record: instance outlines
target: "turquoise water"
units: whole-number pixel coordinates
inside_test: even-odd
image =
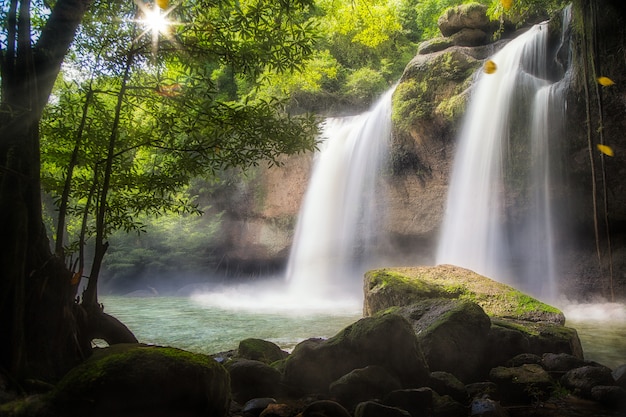
[[[157,297],[145,298],[101,296],[106,311],[124,322],[142,343],[172,346],[198,353],[212,354],[237,348],[239,341],[251,337],[272,341],[286,350],[291,350],[300,341],[313,337],[331,337],[348,325],[361,318],[360,305],[354,302],[321,304],[317,309],[298,303],[281,308],[277,301],[256,304],[248,298],[229,293],[219,298],[203,296],[191,297]],[[577,329],[587,359],[593,360],[613,368],[626,363],[626,307],[618,304],[586,304],[562,308],[568,318],[566,325]]]
[[[230,308],[208,305],[201,299],[185,297],[160,297],[142,298],[105,296],[100,299],[107,313],[113,315],[127,325],[141,343],[171,346],[199,353],[211,354],[237,348],[239,341],[248,338],[258,338],[274,342],[284,349],[289,350],[302,340],[313,337],[330,337],[362,316],[359,310],[341,308],[334,312],[328,312],[304,310],[302,314],[280,310],[274,310],[255,312],[240,308]]]

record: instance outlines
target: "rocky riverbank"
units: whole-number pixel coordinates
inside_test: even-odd
[[[291,353],[284,352],[274,343],[257,339],[244,339],[235,351],[210,356],[191,353],[172,348],[141,345],[120,345],[95,350],[91,357],[73,370],[54,386],[31,383],[31,395],[0,405],[0,416],[204,416],[289,417],[302,416],[353,417],[384,416],[562,416],[623,416],[626,411],[626,364],[615,369],[585,360],[576,331],[563,326],[563,315],[557,310],[509,287],[463,269],[450,266],[371,270],[365,277],[365,317],[350,325],[329,339],[308,339],[297,345]],[[13,395],[4,386],[0,396],[5,402]]]

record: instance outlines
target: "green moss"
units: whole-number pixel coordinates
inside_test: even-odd
[[[436,267],[426,267],[383,269],[368,272],[366,276],[370,291],[383,291],[389,297],[389,301],[399,305],[404,305],[427,298],[456,298],[473,302],[481,306],[490,317],[501,317],[535,321],[542,320],[559,324],[563,324],[564,318],[560,310],[539,301],[509,286],[490,279],[465,269],[448,265],[443,265]]]

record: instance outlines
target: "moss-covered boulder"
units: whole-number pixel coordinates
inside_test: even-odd
[[[280,347],[272,342],[261,339],[252,338],[241,340],[238,347],[238,357],[253,360],[260,361],[268,364],[285,359],[288,355],[288,353],[280,349]]]
[[[284,362],[284,384],[295,395],[318,393],[327,394],[330,384],[353,370],[377,364],[398,379],[405,388],[426,386],[429,376],[429,370],[412,327],[406,319],[397,314],[388,313],[362,319],[350,325],[330,339],[309,339],[297,345],[291,355]]]
[[[196,354],[173,348],[149,346],[133,344],[131,345],[117,345],[98,351],[89,359],[69,372],[58,384],[50,398],[54,408],[60,411],[60,415],[81,416],[144,415],[162,416],[169,415],[204,416],[226,416],[230,402],[230,387],[229,376],[225,368],[206,355]]]
[[[445,371],[453,374],[458,378],[467,383],[476,380],[489,371],[482,369],[484,353],[487,347],[489,331],[491,326],[490,319],[476,303],[464,300],[440,298],[424,299],[408,306],[391,309],[397,313],[403,315],[412,325],[416,334],[421,348],[431,371]]]
[[[491,317],[536,322],[544,322],[562,325],[566,321],[563,313],[556,308],[541,302],[511,287],[488,278],[466,269],[450,265],[440,265],[433,267],[393,268],[373,270],[366,273],[364,285],[364,315],[368,316],[390,307],[408,305],[425,299],[440,298],[465,300],[475,302]]]

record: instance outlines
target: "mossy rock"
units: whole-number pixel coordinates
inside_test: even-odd
[[[272,342],[261,339],[252,338],[241,340],[238,347],[238,356],[242,358],[259,361],[269,364],[285,359],[288,355],[288,353],[280,349],[280,347]]]
[[[414,126],[435,121],[452,125],[459,122],[464,110],[467,97],[466,91],[470,84],[475,71],[481,64],[481,60],[475,58],[472,53],[471,48],[451,47],[438,52],[422,55],[417,55],[407,66],[399,84],[394,92],[392,118],[395,127],[402,132],[410,132]],[[455,102],[454,107],[460,107],[460,111],[445,111],[451,107],[450,101]],[[445,42],[431,47],[438,49],[446,45]],[[423,53],[432,48],[424,45]]]
[[[403,386],[417,387],[426,385],[429,377],[429,370],[412,327],[404,317],[391,313],[382,313],[378,316],[364,318],[348,326],[330,339],[308,339],[297,345],[284,363],[284,383],[294,396],[315,393],[327,394],[330,384],[351,371],[371,365],[379,365],[400,380]]]
[[[491,323],[489,318],[479,305],[470,301],[446,298],[430,298],[402,307],[395,307],[388,310],[401,315],[407,319],[412,325],[425,358],[431,371],[445,371],[453,374],[458,378],[465,382],[475,381],[486,375],[486,371],[482,369],[484,352],[487,344]]]
[[[190,416],[199,415],[226,416],[230,403],[230,383],[229,376],[225,368],[210,357],[173,348],[150,346],[135,344],[122,344],[100,350],[83,363],[72,370],[58,383],[50,398],[55,408],[61,410],[68,415],[108,416],[113,415],[172,415],[176,413]]]
[[[440,265],[433,267],[393,268],[373,270],[366,273],[364,285],[364,314],[367,316],[394,306],[405,306],[428,298],[454,298],[475,302],[491,317],[536,322],[544,322],[562,325],[566,319],[561,311],[513,288],[466,269],[450,265]]]

